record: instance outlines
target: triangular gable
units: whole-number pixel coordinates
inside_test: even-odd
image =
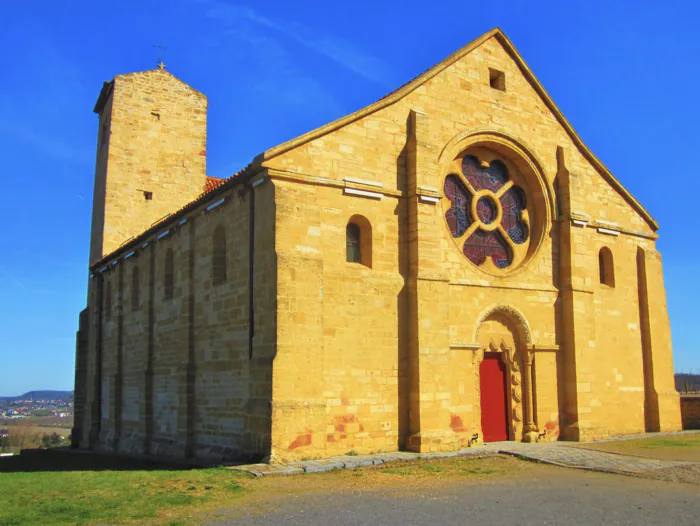
[[[491,38],[495,37],[514,61],[522,73],[569,136],[580,152],[606,180],[650,226],[654,231],[658,230],[658,224],[649,213],[593,153],[584,143],[545,90],[511,42],[500,29],[496,27],[468,44],[444,60],[378,101],[360,110],[263,152],[256,157],[252,164],[260,166],[267,161],[306,143],[321,137],[389,106],[397,102],[440,73]]]

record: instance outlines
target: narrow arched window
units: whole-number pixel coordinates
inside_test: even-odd
[[[139,268],[135,266],[132,271],[131,294],[131,307],[132,311],[138,310],[140,306],[140,291]]]
[[[607,247],[603,247],[599,253],[599,263],[600,283],[611,287],[615,287],[614,265],[612,251]]]
[[[164,265],[164,296],[166,300],[172,299],[174,292],[174,259],[173,250],[169,248],[166,253]]]
[[[359,226],[354,223],[348,223],[346,227],[346,262],[361,263],[361,231]]]
[[[359,263],[370,268],[372,267],[372,229],[371,224],[368,219],[360,215],[353,215],[350,219],[346,227],[346,262]]]
[[[213,237],[212,254],[212,276],[213,284],[217,285],[226,281],[227,275],[227,254],[225,228],[219,224],[214,231]]]
[[[111,284],[108,280],[105,287],[104,300],[104,311],[105,319],[107,320],[111,319],[113,304],[112,289]]]

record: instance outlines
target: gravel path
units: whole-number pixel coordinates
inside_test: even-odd
[[[388,487],[380,491],[374,490],[328,493],[320,491],[309,494],[292,495],[257,514],[222,520],[210,524],[270,525],[275,524],[302,525],[466,525],[505,524],[587,525],[596,524],[623,525],[647,525],[670,524],[675,526],[696,525],[700,522],[700,494],[696,485],[678,484],[543,466],[537,468],[537,474],[520,479],[515,477],[476,484],[456,480],[452,483],[434,487],[412,486],[409,479],[400,487]]]

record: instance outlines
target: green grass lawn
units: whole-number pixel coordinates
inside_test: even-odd
[[[397,475],[403,477],[462,477],[491,475],[504,473],[505,469],[492,461],[487,465],[485,460],[462,457],[445,461],[446,460],[412,462],[406,465],[390,465],[381,469],[380,473],[387,475]]]
[[[638,447],[652,449],[666,447],[678,447],[685,448],[700,447],[700,434],[696,435],[670,437],[666,437],[642,439],[637,441]]]
[[[693,434],[625,440],[606,442],[597,442],[581,444],[580,447],[607,451],[640,456],[664,460],[682,460],[700,462],[700,433]]]
[[[178,525],[196,523],[219,517],[235,519],[239,515],[269,509],[275,502],[308,492],[353,491],[373,488],[377,489],[430,487],[447,483],[455,479],[477,483],[484,478],[512,476],[532,471],[534,464],[520,462],[511,457],[459,458],[390,463],[386,465],[287,477],[254,477],[245,473],[225,468],[201,469],[143,469],[152,466],[128,459],[97,455],[55,454],[44,452],[0,464],[0,526],[48,524],[52,525],[141,524]]]
[[[144,522],[161,522],[165,524],[186,524],[186,513],[202,511],[216,505],[229,504],[245,492],[239,482],[249,476],[224,468],[177,471],[82,471],[15,473],[0,473],[0,525],[77,524]]]

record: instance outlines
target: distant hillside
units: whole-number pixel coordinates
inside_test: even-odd
[[[675,387],[678,392],[686,392],[686,387],[689,392],[696,392],[700,391],[700,374],[675,374]]]
[[[0,396],[0,401],[29,400],[48,400],[71,399],[73,398],[73,391],[40,390],[31,391],[19,396]]]

